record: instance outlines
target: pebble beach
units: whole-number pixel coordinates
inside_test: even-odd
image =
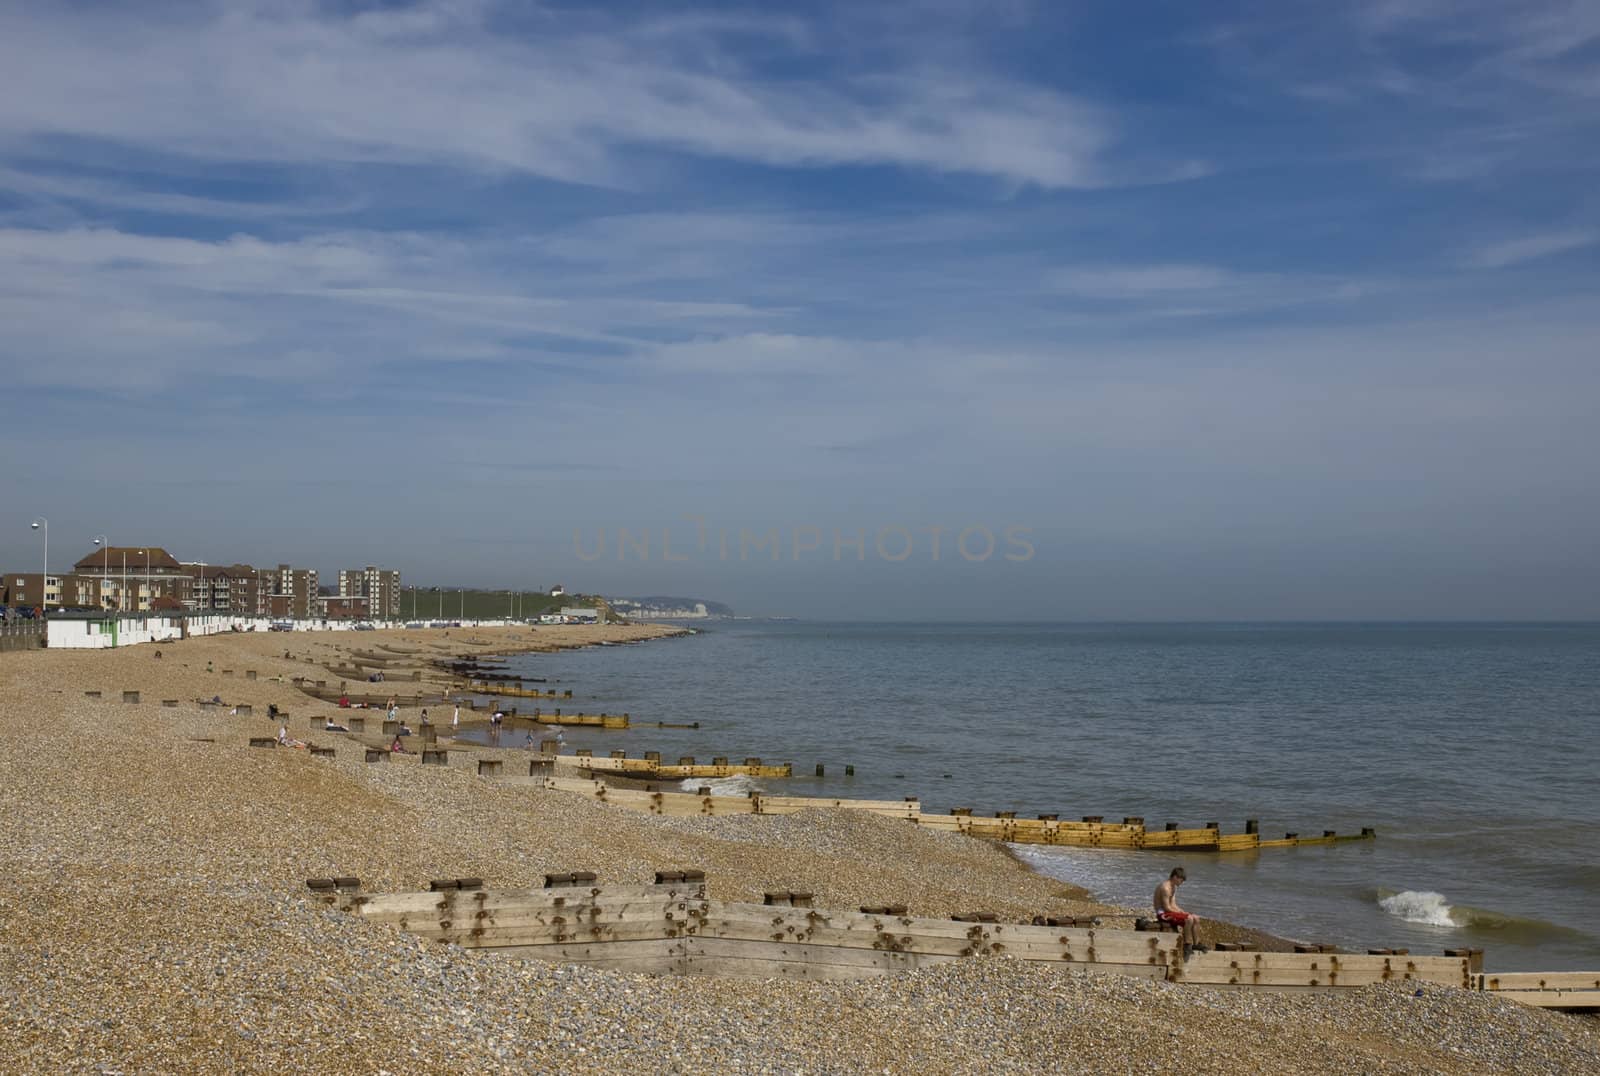
[[[671,627],[617,625],[303,634],[243,633],[102,651],[27,651],[0,655],[0,922],[0,980],[8,1017],[0,1023],[0,1067],[9,1072],[615,1072],[842,1073],[865,1072],[1213,1072],[1556,1073],[1600,1070],[1600,1019],[1529,1010],[1483,994],[1430,986],[1419,992],[1393,984],[1331,995],[1225,992],[987,958],[881,979],[828,983],[651,977],[460,950],[362,921],[311,900],[306,879],[355,875],[368,893],[421,890],[434,878],[481,877],[491,887],[537,886],[546,872],[594,871],[602,882],[647,883],[656,870],[702,869],[714,897],[758,901],[767,889],[809,890],[820,908],[902,903],[919,916],[991,910],[1004,918],[1127,913],[1027,869],[998,845],[864,814],[819,810],[781,817],[662,818],[609,807],[577,795],[478,778],[475,759],[516,756],[510,749],[452,750],[448,767],[422,767],[414,755],[369,766],[361,739],[311,729],[312,719],[347,712],[300,692],[290,678],[341,679],[329,671],[380,645],[402,675],[352,691],[440,694],[450,681],[424,659],[624,642],[670,647]],[[291,735],[337,749],[335,758],[248,747],[249,738],[275,735],[268,705],[287,711]],[[1208,924],[1211,940],[1243,935],[1223,924]],[[616,746],[638,750],[637,733],[625,732]]]

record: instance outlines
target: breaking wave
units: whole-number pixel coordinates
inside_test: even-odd
[[[1454,911],[1441,893],[1429,891],[1411,891],[1407,890],[1379,897],[1378,904],[1386,913],[1407,922],[1444,927],[1466,926],[1466,921],[1457,919]]]
[[[694,793],[703,788],[709,788],[712,796],[721,796],[742,797],[753,791],[759,792],[763,789],[753,778],[743,775],[719,778],[689,778],[680,782],[680,788],[686,792]]]
[[[1536,918],[1518,916],[1496,911],[1449,903],[1444,895],[1431,891],[1407,891],[1377,890],[1377,903],[1387,913],[1406,922],[1489,935],[1494,941],[1524,944],[1537,944],[1554,940],[1584,938],[1585,932],[1576,928]]]

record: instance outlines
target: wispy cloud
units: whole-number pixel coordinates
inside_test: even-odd
[[[1336,132],[1344,122],[1359,124],[1360,137],[1347,147],[1321,146],[1331,159],[1358,158],[1388,162],[1414,180],[1456,183],[1593,164],[1595,154],[1574,149],[1595,144],[1600,129],[1592,101],[1600,91],[1600,66],[1594,57],[1600,22],[1593,5],[1552,0],[1506,5],[1487,0],[1368,0],[1328,9],[1314,18],[1287,7],[1263,9],[1205,40],[1257,92],[1283,94],[1323,109]]]
[[[1470,267],[1490,269],[1500,268],[1593,246],[1600,242],[1600,231],[1588,230],[1573,230],[1527,236],[1495,242],[1478,247],[1467,256],[1466,262]]]
[[[1116,136],[1116,121],[1102,109],[1054,90],[981,70],[826,66],[810,77],[776,73],[726,47],[751,21],[705,20],[691,34],[663,31],[663,23],[632,24],[508,6],[440,3],[350,16],[298,6],[284,12],[233,4],[214,10],[35,9],[10,15],[0,47],[0,68],[11,91],[0,95],[0,137],[16,140],[66,136],[110,140],[179,155],[281,161],[428,162],[476,170],[506,170],[583,183],[630,186],[629,154],[665,151],[778,166],[879,165],[986,176],[1049,188],[1094,186],[1113,177],[1104,159]],[[520,18],[534,31],[515,37],[498,31]],[[796,35],[779,35],[772,43],[781,61]]]
[[[1046,279],[1047,289],[1062,296],[1092,304],[1111,304],[1125,314],[1132,309],[1153,317],[1197,317],[1249,313],[1311,303],[1349,302],[1364,296],[1372,285],[1315,274],[1292,275],[1258,272],[1241,272],[1204,264],[1155,264],[1127,266],[1080,266],[1055,270]]]

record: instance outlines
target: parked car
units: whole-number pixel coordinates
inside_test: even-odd
[[[376,630],[375,625],[368,623],[358,623],[353,626],[353,630],[362,631],[369,631]]]
[[[293,622],[287,621],[279,621],[269,624],[269,631],[293,631],[294,627]]]

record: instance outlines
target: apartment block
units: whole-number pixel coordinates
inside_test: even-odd
[[[364,568],[341,570],[338,577],[338,597],[347,599],[360,598],[367,599],[369,615],[380,619],[396,619],[400,617],[401,578],[399,571],[368,566]]]
[[[228,614],[244,616],[267,616],[267,597],[273,581],[271,571],[243,564],[217,565],[185,562],[183,566],[191,579],[191,596],[188,608],[204,613]]]
[[[265,573],[270,583],[271,589],[268,599],[268,615],[278,618],[309,619],[319,615],[317,573],[315,569],[300,569],[281,563],[276,569],[267,569]]]
[[[101,547],[77,561],[70,576],[61,577],[59,605],[106,608],[127,612],[148,612],[159,607],[190,606],[192,579],[185,567],[163,548],[150,546]]]

